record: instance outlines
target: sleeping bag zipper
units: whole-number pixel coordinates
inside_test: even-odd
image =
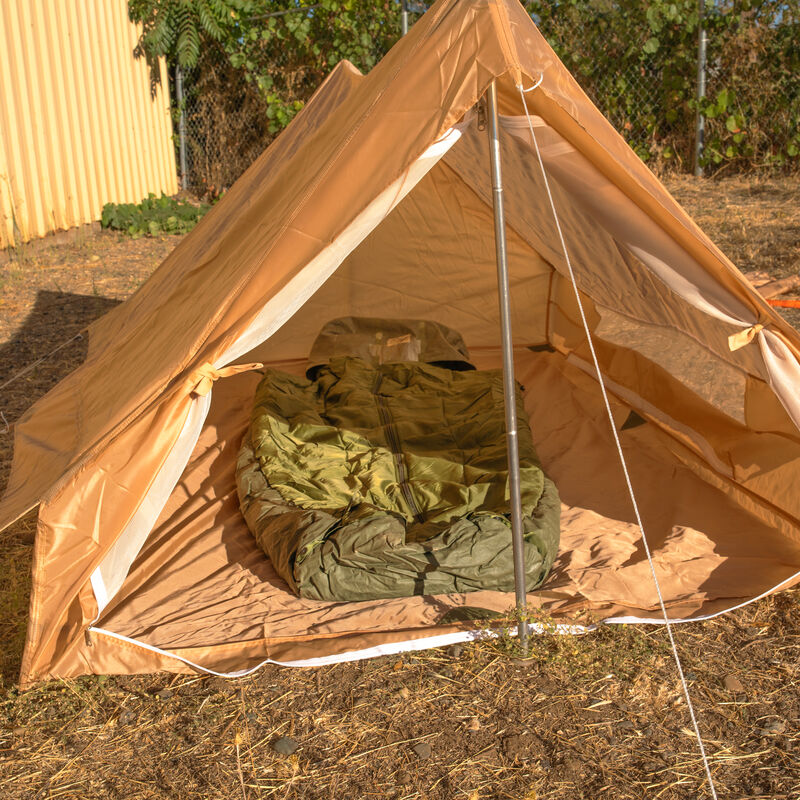
[[[399,436],[396,429],[386,398],[378,393],[384,376],[378,371],[373,391],[380,420],[386,432],[386,436],[394,458],[398,482],[402,493],[416,522],[420,524],[424,523],[425,519],[414,498],[408,479],[408,474]]]

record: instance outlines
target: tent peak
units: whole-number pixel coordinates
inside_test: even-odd
[[[522,66],[516,44],[516,37],[513,31],[508,7],[510,2],[519,7],[519,0],[490,0],[495,12],[493,16],[498,34],[498,40],[507,61],[509,75],[517,86],[522,86]]]

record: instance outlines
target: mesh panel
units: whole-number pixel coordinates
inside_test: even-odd
[[[675,329],[652,325],[644,325],[610,310],[598,306],[600,321],[594,334],[608,342],[636,351],[666,370],[690,390],[722,412],[740,422],[745,423],[744,403],[746,375],[699,344],[689,336]]]

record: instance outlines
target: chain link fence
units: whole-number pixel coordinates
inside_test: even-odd
[[[677,24],[669,26],[657,41],[652,35],[652,27],[600,11],[589,2],[562,4],[556,0],[541,0],[527,4],[541,31],[587,94],[644,161],[657,172],[693,170],[697,113],[697,30],[688,34]],[[706,173],[797,170],[800,165],[800,53],[800,25],[786,13],[769,21],[743,16],[739,24],[709,31],[706,99],[701,104],[705,119],[705,151],[701,163]],[[205,48],[196,68],[184,76],[185,163],[184,188],[202,198],[214,197],[231,185],[271,141],[266,101],[242,70],[233,67],[224,52],[212,46]],[[174,104],[176,141],[178,137],[180,108]]]
[[[265,149],[273,137],[269,130],[266,102],[253,82],[247,81],[242,70],[233,68],[224,52],[215,47],[208,47],[202,54],[197,67],[181,75],[183,102],[179,103],[176,88],[176,70],[171,70],[173,117],[178,164],[186,163],[186,172],[180,175],[182,188],[203,199],[212,199],[227,189]],[[181,143],[181,111],[183,115],[184,138]]]
[[[643,160],[654,162],[667,160],[673,155],[670,149],[664,154],[665,148],[679,140],[683,140],[677,150],[688,153],[694,136],[694,122],[686,119],[668,120],[663,110],[663,77],[658,63],[653,58],[643,58],[635,62],[625,59],[618,59],[608,52],[609,42],[603,41],[601,33],[596,30],[587,30],[573,21],[563,19],[558,23],[540,24],[540,30],[585,92],[616,129]],[[616,62],[613,68],[609,69],[608,62]],[[679,167],[685,166],[681,160]]]
[[[735,13],[735,2],[726,10],[718,0],[714,16],[706,20],[705,97],[697,98],[699,32],[688,16],[665,20],[651,14],[657,3],[624,13],[624,3],[614,4],[612,12],[579,1],[565,5],[551,0],[529,3],[542,33],[587,94],[643,160],[656,171],[691,171],[695,165],[698,112],[702,112],[704,127],[701,167],[708,175],[726,171],[796,171],[800,166],[800,57],[797,3],[762,3],[761,13]],[[660,6],[664,14],[681,8],[680,3]],[[698,8],[693,1],[682,6],[684,15]]]

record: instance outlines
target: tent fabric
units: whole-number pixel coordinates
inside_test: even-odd
[[[255,344],[268,338],[316,291],[354,245],[382,218],[401,201],[410,188],[458,139],[460,125],[456,127],[428,148],[406,173],[380,194],[372,204],[354,219],[336,240],[313,260],[280,291],[268,300],[235,343],[219,357],[217,365],[206,363],[188,375],[187,382],[192,388],[193,400],[175,444],[156,474],[137,509],[110,550],[92,573],[91,579],[96,598],[106,598],[115,593],[152,526],[169,490],[177,481],[189,455],[184,446],[197,440],[208,410],[210,399],[207,392],[198,396],[196,389],[199,382],[208,380],[209,371],[219,377],[232,367],[224,367]],[[98,612],[105,606],[105,602],[99,602]]]
[[[212,420],[253,376],[221,377],[204,397],[194,393],[204,364],[218,370],[240,360],[303,369],[321,320],[340,315],[433,319],[461,331],[478,367],[499,368],[492,211],[485,136],[473,107],[494,79],[499,97],[516,362],[542,463],[558,487],[567,509],[559,558],[535,601],[562,615],[592,607],[601,616],[648,616],[652,598],[632,534],[620,476],[615,474],[593,401],[587,347],[529,141],[518,85],[542,84],[527,96],[593,332],[622,426],[634,410],[646,423],[625,429],[623,442],[634,469],[671,614],[680,617],[715,612],[786,584],[800,571],[800,434],[800,339],[688,217],[580,90],[516,0],[440,0],[366,77],[341,63],[293,122],[131,298],[93,326],[87,361],[32,407],[15,427],[15,460],[0,510],[0,526],[39,504],[29,629],[22,669],[22,682],[86,672],[188,668],[156,650],[191,651],[193,663],[237,668],[275,654],[294,660],[418,640],[456,629],[435,624],[439,599],[337,611],[289,605],[249,550],[226,545],[248,531],[236,514],[231,477],[216,473],[238,448],[246,419],[227,429]],[[89,632],[91,626],[130,636],[157,650]],[[728,337],[753,328],[753,342],[731,351]],[[551,418],[536,417],[540,400]]]
[[[454,371],[418,361],[394,361],[373,365],[359,357],[339,356],[317,370],[313,382],[269,369],[258,385],[250,424],[237,462],[236,477],[242,512],[261,549],[290,589],[306,599],[347,601],[459,593],[490,589],[514,591],[514,567],[510,529],[502,371]],[[541,468],[518,390],[517,395],[524,571],[527,591],[533,591],[546,578],[558,548],[560,506],[557,489]],[[438,351],[428,346],[426,353],[436,358]]]

